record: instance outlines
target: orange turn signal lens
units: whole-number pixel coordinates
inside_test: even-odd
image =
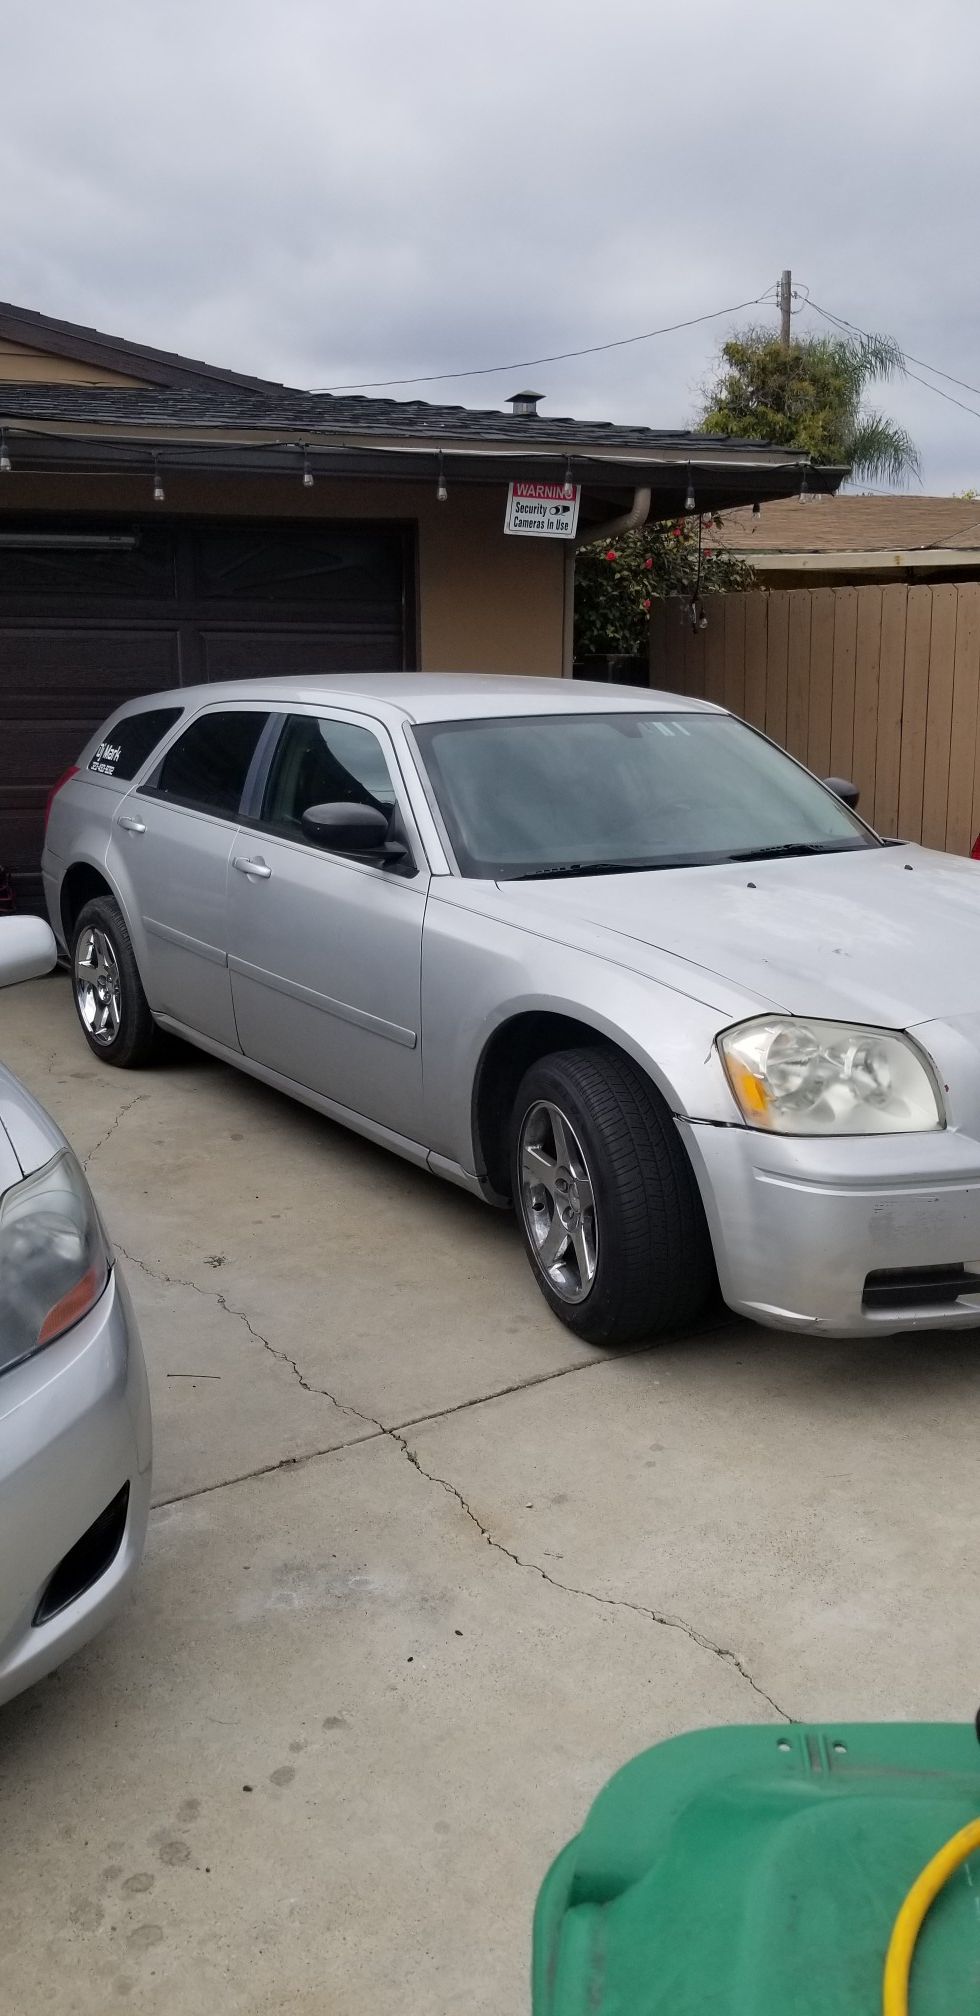
[[[105,1271],[90,1267],[76,1284],[53,1305],[42,1322],[38,1336],[38,1347],[51,1342],[79,1321],[97,1302],[105,1286]]]

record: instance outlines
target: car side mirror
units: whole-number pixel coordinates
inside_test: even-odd
[[[390,819],[378,808],[359,803],[340,802],[314,805],[303,813],[301,823],[303,834],[309,840],[329,851],[365,860],[386,860],[392,857],[389,841]],[[404,849],[398,846],[398,859],[403,855]]]
[[[858,785],[848,779],[832,776],[824,780],[826,787],[831,791],[850,809],[857,809],[860,793]]]
[[[44,920],[31,916],[14,916],[0,919],[0,987],[43,976],[52,970],[57,961],[57,944],[51,928]]]

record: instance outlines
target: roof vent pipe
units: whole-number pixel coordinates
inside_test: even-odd
[[[546,395],[532,391],[524,390],[512,395],[507,395],[514,417],[537,417],[538,402]]]

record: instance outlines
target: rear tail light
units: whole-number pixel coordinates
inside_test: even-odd
[[[973,843],[970,856],[973,860],[980,861],[980,833],[978,833]]]
[[[77,765],[71,765],[54,784],[48,794],[45,809],[45,831],[49,821],[54,800],[63,787],[79,773]]]

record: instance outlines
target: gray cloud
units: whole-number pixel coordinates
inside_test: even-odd
[[[969,0],[716,0],[712,7],[639,0],[530,9],[514,0],[363,0],[345,9],[334,0],[144,0],[33,5],[7,0],[0,176],[5,296],[25,305],[299,384],[323,385],[503,361],[602,341],[761,294],[787,262],[816,299],[862,326],[887,330],[918,355],[980,385],[974,241],[975,104],[980,18]],[[535,372],[550,411],[671,425],[688,421],[724,323]],[[911,382],[882,389],[881,403],[907,425],[923,448],[927,489],[959,488],[980,481],[980,421]],[[418,389],[418,395],[497,406],[514,386],[504,375]]]

